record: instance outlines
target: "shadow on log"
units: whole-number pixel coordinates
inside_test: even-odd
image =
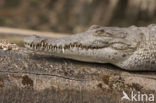
[[[30,102],[34,103],[107,103],[121,103],[121,97],[123,96],[122,92],[131,93],[131,91],[144,93],[149,94],[156,94],[156,72],[130,72],[122,70],[116,67],[109,64],[97,64],[81,62],[76,61],[67,59],[59,58],[54,57],[49,55],[38,53],[34,53],[24,48],[19,49],[21,50],[15,51],[12,50],[8,51],[0,50],[0,103],[8,103],[12,102],[19,103],[26,103]],[[127,100],[123,100],[122,103],[131,103]]]

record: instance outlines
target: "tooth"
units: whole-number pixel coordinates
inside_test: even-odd
[[[62,48],[62,52],[64,53],[64,48]]]
[[[44,47],[44,43],[42,42],[41,46]]]
[[[35,49],[37,49],[37,45],[35,45]]]
[[[50,49],[50,45],[48,45],[48,49]]]
[[[59,49],[59,45],[57,43],[56,47]]]

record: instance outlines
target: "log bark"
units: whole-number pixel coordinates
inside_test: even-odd
[[[20,48],[20,50],[16,51],[11,50],[9,51],[0,50],[0,101],[3,103],[8,103],[13,102],[18,103],[26,103],[30,102],[35,103],[51,103],[51,102],[55,103],[59,102],[60,103],[82,103],[86,102],[95,103],[121,103],[119,102],[126,103],[130,103],[130,101],[125,100],[121,102],[121,97],[123,96],[122,92],[131,93],[131,91],[144,93],[148,94],[154,94],[156,97],[156,72],[131,72],[125,71],[119,68],[109,64],[98,64],[81,62],[67,59],[59,58],[45,54],[41,53],[35,53],[24,48]]]
[[[47,37],[60,37],[69,35],[70,34],[61,33],[47,32],[43,32],[39,31],[41,32],[38,31],[25,29],[12,28],[6,27],[0,27],[0,38],[6,38],[10,37],[17,38],[23,38],[25,36],[35,35]]]

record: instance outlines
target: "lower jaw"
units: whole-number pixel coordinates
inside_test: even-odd
[[[44,52],[43,55],[45,53],[49,55],[52,55],[58,57],[71,59],[80,61],[89,62],[100,63],[104,63],[102,61],[98,60],[95,58],[94,58],[93,54],[92,56],[88,55],[87,56],[89,49],[88,51],[84,51],[82,48],[81,52],[79,49],[73,50],[66,50],[62,51],[61,49],[57,50],[53,50],[43,49],[33,49],[34,51],[43,52]],[[80,52],[78,53],[73,53],[75,52]]]

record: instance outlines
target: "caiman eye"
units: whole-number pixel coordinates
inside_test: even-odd
[[[108,32],[106,32],[102,29],[100,30],[95,31],[95,35],[98,36],[111,37],[112,37],[112,34]]]
[[[101,29],[94,32],[98,35],[100,35],[104,33],[104,31],[105,30]]]
[[[113,48],[119,50],[124,50],[128,48],[128,45],[123,43],[114,43],[110,46]]]

